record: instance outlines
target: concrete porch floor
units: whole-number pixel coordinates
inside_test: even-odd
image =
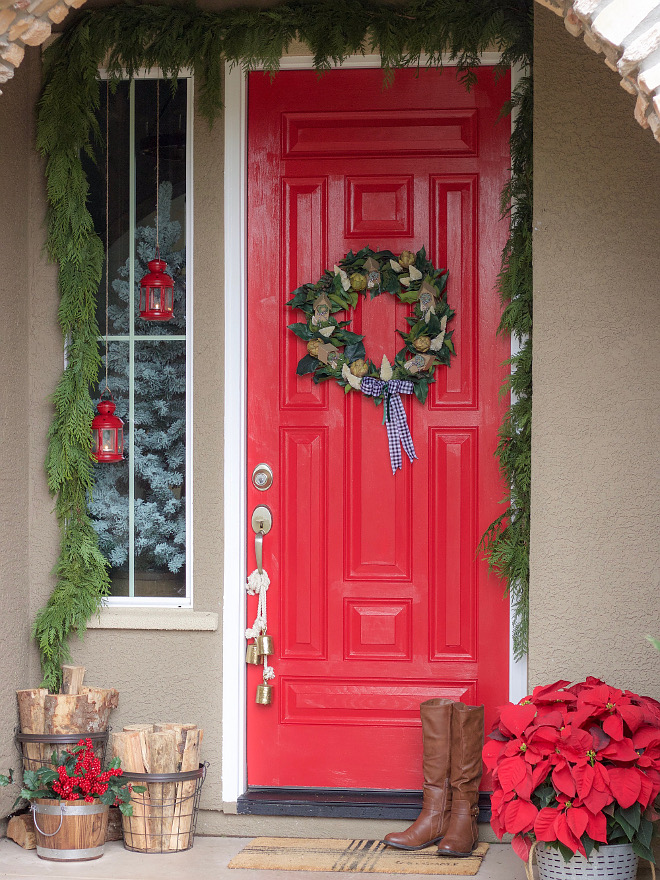
[[[422,875],[366,874],[344,873],[236,870],[227,868],[228,862],[249,842],[249,838],[217,837],[197,837],[193,848],[187,852],[175,854],[140,854],[125,850],[121,842],[106,843],[104,855],[96,861],[58,863],[39,859],[34,851],[25,851],[8,839],[0,839],[0,878],[43,878],[49,880],[148,880],[242,880],[329,880],[367,878],[393,878],[397,880],[426,880]],[[492,844],[477,875],[478,880],[525,880],[525,867],[507,844]]]
[[[0,839],[0,878],[42,878],[46,880],[140,880],[339,880],[344,877],[348,880],[390,878],[394,880],[429,880],[427,875],[373,874],[239,870],[227,868],[230,860],[249,842],[250,838],[196,836],[193,848],[187,852],[167,855],[134,853],[126,850],[120,841],[106,843],[104,856],[95,861],[58,863],[39,859],[34,850],[26,851],[7,838]],[[478,880],[526,880],[525,866],[514,853],[509,844],[492,844],[477,875]],[[640,861],[637,880],[650,880],[651,874],[648,863]],[[539,877],[534,866],[534,878]],[[439,872],[436,876],[447,877]]]

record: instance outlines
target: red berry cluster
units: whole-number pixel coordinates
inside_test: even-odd
[[[52,783],[52,790],[64,800],[76,800],[83,796],[85,801],[89,803],[93,802],[95,796],[103,795],[107,791],[110,778],[114,776],[121,776],[123,771],[113,768],[101,773],[101,764],[96,756],[90,739],[81,740],[77,743],[82,748],[77,754],[73,775],[69,775],[65,762],[57,767],[58,779]],[[67,752],[72,758],[74,753]]]

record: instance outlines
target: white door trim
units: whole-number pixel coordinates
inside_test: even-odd
[[[225,270],[224,275],[225,307],[224,476],[223,612],[222,727],[222,799],[224,804],[234,804],[246,788],[246,687],[244,634],[246,607],[246,487],[248,477],[246,467],[246,284],[247,102],[246,75],[240,67],[225,66],[224,235]],[[510,699],[518,701],[526,692],[526,661],[515,662],[511,651],[510,662]],[[345,68],[372,68],[381,66],[379,55],[352,56],[341,66]],[[312,56],[291,56],[281,59],[281,69],[312,69]],[[481,58],[482,64],[495,65],[500,59],[499,53],[484,53]],[[519,71],[513,71],[512,86],[520,76]],[[443,63],[450,67],[450,58],[443,58]],[[231,374],[232,383],[225,381]]]

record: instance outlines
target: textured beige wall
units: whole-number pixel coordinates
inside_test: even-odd
[[[660,657],[643,638],[646,633],[660,634],[660,481],[660,300],[658,278],[660,250],[660,154],[657,142],[632,119],[629,97],[618,85],[618,77],[604,66],[601,59],[566,33],[560,18],[536,6],[535,97],[534,373],[532,485],[530,684],[596,674],[615,685],[660,696]]]
[[[33,123],[32,116],[23,111],[34,99],[35,72],[34,59],[29,56],[13,81],[6,86],[0,105],[0,190],[3,207],[3,222],[0,237],[0,377],[0,484],[3,488],[0,509],[0,620],[2,624],[0,660],[0,773],[17,766],[13,737],[16,715],[14,690],[29,686],[29,577],[28,554],[30,531],[28,503],[29,489],[29,451],[32,442],[28,417],[30,394],[29,353],[27,343],[31,311],[28,293],[33,266],[32,253],[33,231],[26,208],[30,201]],[[0,815],[5,815],[16,794],[3,789],[0,795]]]

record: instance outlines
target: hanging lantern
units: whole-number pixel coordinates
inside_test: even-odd
[[[123,460],[123,421],[114,414],[116,408],[113,398],[106,399],[102,396],[97,406],[98,414],[92,419],[92,454],[97,462],[115,462]]]
[[[160,259],[160,253],[157,248],[156,259],[149,261],[149,272],[141,279],[140,286],[139,309],[141,318],[153,321],[169,321],[173,316],[173,294],[174,284],[173,280],[166,272],[166,261]]]

